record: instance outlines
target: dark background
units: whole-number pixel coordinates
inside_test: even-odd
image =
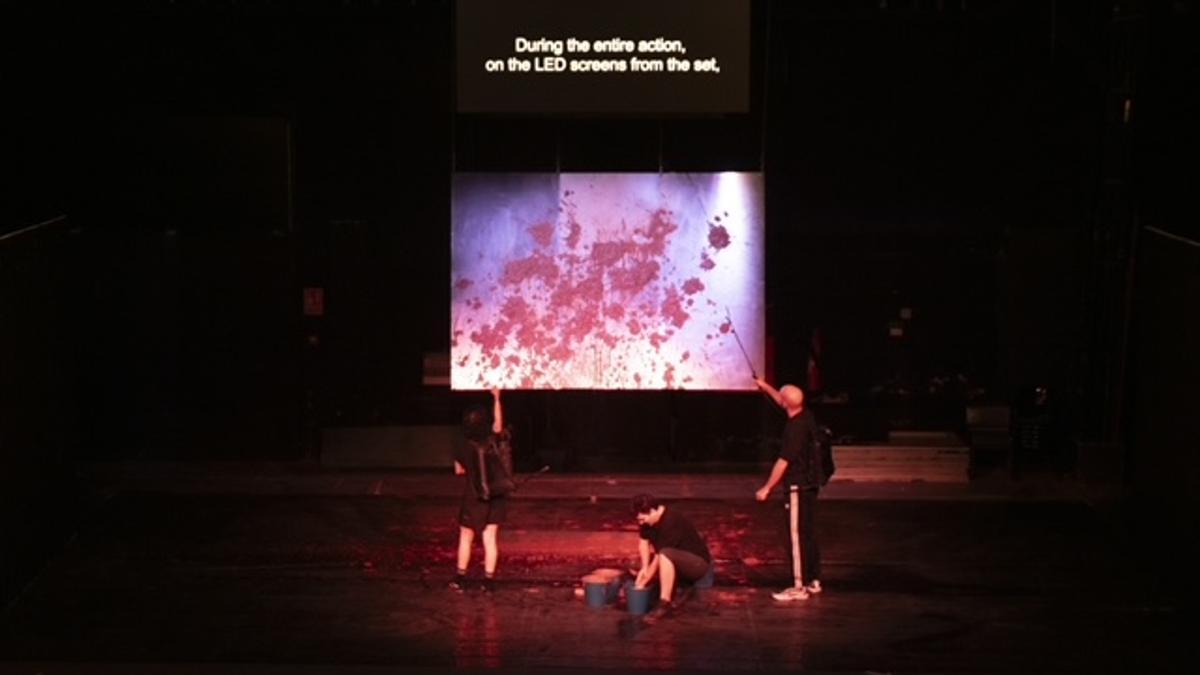
[[[644,117],[467,116],[454,114],[453,5],[449,0],[274,2],[145,2],[65,13],[53,3],[5,3],[1,23],[6,178],[0,220],[0,432],[8,550],[36,551],[56,530],[21,526],[55,519],[46,496],[69,494],[75,460],[319,458],[321,427],[455,423],[463,404],[486,400],[422,384],[424,357],[448,351],[450,173],[454,171],[765,171],[767,201],[768,323],[774,380],[805,382],[810,334],[822,330],[825,389],[849,402],[820,406],[842,436],[876,441],[895,429],[958,429],[968,402],[1015,404],[1030,385],[1048,386],[1084,466],[1103,465],[1132,493],[1179,503],[1197,491],[1196,428],[1199,254],[1200,224],[1195,203],[1197,5],[1193,2],[844,1],[752,3],[751,111],[744,115]],[[650,461],[758,459],[749,437],[774,432],[755,396],[694,393],[513,392],[508,399],[512,418],[527,433],[526,454],[564,453],[580,467],[596,456]],[[301,315],[301,288],[324,288],[327,312],[320,319]],[[5,562],[6,580],[20,579],[25,561]],[[905,337],[888,337],[896,321]]]

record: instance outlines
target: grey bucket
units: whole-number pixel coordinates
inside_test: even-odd
[[[656,585],[641,589],[636,589],[633,581],[626,582],[625,589],[627,607],[629,614],[639,615],[644,614],[650,610],[658,601],[658,589]]]

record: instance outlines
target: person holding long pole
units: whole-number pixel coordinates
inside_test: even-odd
[[[788,546],[793,581],[792,586],[773,594],[773,598],[780,601],[802,600],[822,591],[820,580],[820,555],[815,528],[817,502],[823,474],[817,440],[818,426],[813,414],[805,408],[803,390],[793,385],[785,385],[777,390],[763,379],[755,377],[755,382],[787,415],[780,452],[765,483],[756,493],[757,501],[765,501],[776,486],[782,483],[786,490],[784,508],[787,512]]]

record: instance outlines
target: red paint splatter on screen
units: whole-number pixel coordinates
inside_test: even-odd
[[[598,313],[582,312],[575,314],[567,323],[563,328],[564,339],[570,339],[580,343],[588,336],[602,327],[602,322],[600,321]]]
[[[533,311],[524,298],[517,296],[509,296],[500,310],[505,319],[513,323],[524,323],[529,322],[534,315]]]
[[[722,323],[719,327],[721,333],[725,334],[729,333],[732,328],[732,322],[727,320],[726,322]]]
[[[518,285],[530,279],[537,279],[546,284],[553,284],[559,278],[560,270],[551,257],[540,253],[536,253],[526,258],[510,262],[505,266],[502,281],[505,285]]]
[[[577,313],[598,313],[602,305],[604,294],[603,279],[599,276],[593,276],[584,279],[577,284],[572,286],[569,282],[565,282],[553,291],[550,297],[551,309],[556,310],[581,310]]]
[[[454,285],[455,289],[462,291],[470,287],[474,284],[473,280],[466,278],[459,278]]]
[[[598,242],[593,244],[591,252],[591,260],[596,264],[604,267],[608,267],[614,265],[625,257],[635,252],[637,248],[635,243],[628,241],[611,241],[607,242]]]
[[[478,330],[471,333],[470,337],[475,343],[479,344],[485,354],[490,354],[503,348],[507,340],[506,333],[496,328],[485,325]]]
[[[569,249],[576,249],[581,237],[582,227],[572,215],[568,221],[568,235],[565,241]]]
[[[663,302],[661,308],[662,314],[678,328],[680,328],[686,323],[690,316],[682,307],[681,299],[676,289],[672,287],[667,292],[667,297]]]
[[[629,295],[635,295],[641,292],[658,277],[660,266],[656,261],[645,261],[637,263],[628,269],[622,268],[610,269],[609,274],[610,285],[613,289]]]
[[[542,222],[534,225],[527,229],[537,244],[542,247],[546,247],[550,246],[553,237],[554,229],[553,225],[548,222]]]
[[[595,241],[581,250],[584,229],[575,216],[568,189],[559,208],[564,217],[566,250],[555,254],[550,250],[558,234],[552,222],[537,222],[524,229],[538,249],[526,257],[507,261],[486,305],[477,297],[464,303],[473,310],[496,312],[490,317],[477,316],[483,326],[468,335],[480,350],[475,367],[497,371],[481,373],[479,383],[485,385],[500,378],[530,388],[560,385],[555,379],[572,369],[595,368],[604,382],[620,385],[630,373],[637,387],[645,386],[643,373],[632,372],[618,355],[615,364],[602,366],[589,356],[632,346],[634,355],[647,343],[657,351],[693,317],[688,310],[708,287],[695,276],[676,286],[664,280],[676,271],[665,257],[673,235],[680,229],[670,209],[654,209],[637,225],[604,241]],[[709,222],[708,243],[717,250],[730,245],[725,227]],[[678,388],[680,380],[673,365],[666,364],[662,377],[668,388]],[[707,250],[701,254],[701,269],[710,270],[716,266]],[[455,287],[462,290],[476,282],[460,278]],[[689,362],[691,352],[685,352],[677,363]]]
[[[548,356],[553,360],[562,362],[569,360],[573,355],[573,351],[563,342],[561,342],[550,350],[549,349]]]
[[[646,252],[652,255],[659,256],[664,255],[670,235],[680,227],[673,220],[671,211],[664,209],[659,209],[652,213],[647,227],[643,230],[635,230],[635,234],[639,234],[648,240],[644,247]]]
[[[731,240],[728,232],[725,227],[720,225],[710,226],[708,236],[708,241],[713,248],[720,250],[729,246]]]

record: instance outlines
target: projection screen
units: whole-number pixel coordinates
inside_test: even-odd
[[[763,190],[761,173],[521,173],[462,173],[454,175],[452,208],[451,389],[631,389],[754,390],[751,368],[761,373],[764,359],[763,240]]]

